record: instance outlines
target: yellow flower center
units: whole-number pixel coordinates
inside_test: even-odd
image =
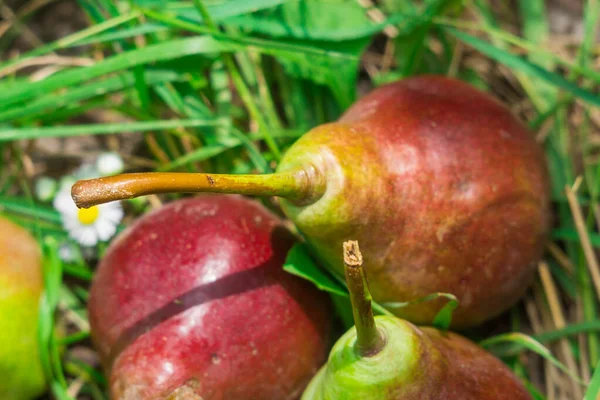
[[[92,207],[86,209],[84,208],[79,209],[78,212],[78,218],[81,224],[86,225],[90,225],[94,223],[97,219],[99,215],[99,209],[96,205]]]

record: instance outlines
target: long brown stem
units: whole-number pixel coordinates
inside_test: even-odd
[[[368,357],[377,354],[385,344],[385,339],[377,328],[373,314],[371,303],[372,299],[362,266],[363,261],[357,241],[347,241],[343,243],[345,271],[346,280],[349,292],[357,335],[355,346],[357,351],[361,356]]]
[[[103,203],[151,194],[182,192],[197,192],[230,193],[263,196],[279,196],[298,203],[312,202],[318,199],[324,193],[324,183],[312,169],[291,172],[257,175],[237,175],[190,173],[133,173],[80,181],[76,182],[72,189],[72,196],[76,204],[80,207],[86,208]]]

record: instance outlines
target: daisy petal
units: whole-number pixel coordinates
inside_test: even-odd
[[[116,230],[116,226],[110,221],[109,221],[103,219],[98,221],[95,225],[96,233],[100,240],[105,241],[109,239],[115,234]]]
[[[70,193],[67,191],[60,191],[56,196],[53,202],[53,205],[60,213],[70,215],[77,215],[77,207],[71,197]]]

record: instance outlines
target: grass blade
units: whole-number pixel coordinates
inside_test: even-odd
[[[36,139],[48,137],[65,137],[85,135],[101,135],[140,131],[151,131],[189,127],[214,126],[218,124],[218,120],[204,119],[189,119],[187,120],[171,120],[149,121],[122,123],[98,124],[80,125],[14,129],[10,129],[0,130],[0,142],[15,140]]]
[[[18,86],[0,93],[0,102],[7,106],[19,102],[65,87],[73,86],[97,77],[114,72],[153,62],[168,60],[196,54],[213,54],[224,51],[231,51],[235,46],[219,42],[209,37],[191,37],[193,38],[176,39],[149,46],[113,56],[101,62],[89,67],[79,68],[59,73],[44,80]]]
[[[591,92],[586,89],[580,87],[557,74],[549,71],[520,57],[498,48],[478,38],[450,27],[446,27],[445,30],[466,44],[471,46],[491,58],[508,67],[531,75],[544,80],[580,98],[585,101],[595,105],[600,106],[600,97]]]
[[[532,337],[521,333],[515,332],[513,333],[502,334],[484,340],[479,343],[480,346],[487,349],[493,353],[494,346],[510,344],[515,343],[537,354],[551,362],[555,366],[579,383],[583,384],[580,378],[570,370],[555,357],[552,354],[547,348],[538,341]]]
[[[600,393],[600,362],[596,367],[587,391],[585,395],[584,400],[598,400]]]

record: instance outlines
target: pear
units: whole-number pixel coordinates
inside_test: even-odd
[[[338,340],[331,351],[328,362],[313,379],[300,400],[488,400],[530,400],[531,397],[523,385],[504,364],[469,340],[456,334],[440,331],[433,328],[419,328],[408,322],[395,317],[383,316],[373,317],[369,291],[362,267],[362,259],[357,242],[350,241],[345,244],[346,276],[356,325]]]
[[[283,210],[300,230],[321,262],[341,276],[343,272],[339,249],[344,239],[352,234],[359,240],[370,262],[368,268],[374,299],[380,303],[406,302],[436,292],[453,293],[461,302],[453,320],[453,328],[473,326],[499,314],[515,303],[531,282],[537,262],[542,254],[550,227],[549,177],[543,151],[523,124],[504,106],[488,95],[460,81],[438,76],[420,76],[402,80],[376,89],[353,105],[338,121],[314,128],[289,148],[274,174],[256,175],[181,174],[175,173],[128,174],[77,183],[71,192],[78,205],[85,207],[102,202],[153,193],[176,192],[219,192],[281,197]],[[396,315],[421,324],[430,323],[442,304],[435,301],[392,310]]]
[[[38,315],[40,298],[43,288],[41,257],[41,250],[36,240],[24,229],[4,218],[0,217],[0,377],[0,399],[21,400],[30,400],[42,394],[45,388],[45,380],[40,358],[38,343]]]
[[[205,196],[176,201],[141,217],[114,240],[99,265],[91,287],[88,307],[92,338],[109,377],[112,400],[249,400],[296,400],[327,357],[331,332],[331,318],[327,295],[308,282],[285,272],[282,268],[287,252],[295,241],[281,220],[255,201],[239,196]]]

